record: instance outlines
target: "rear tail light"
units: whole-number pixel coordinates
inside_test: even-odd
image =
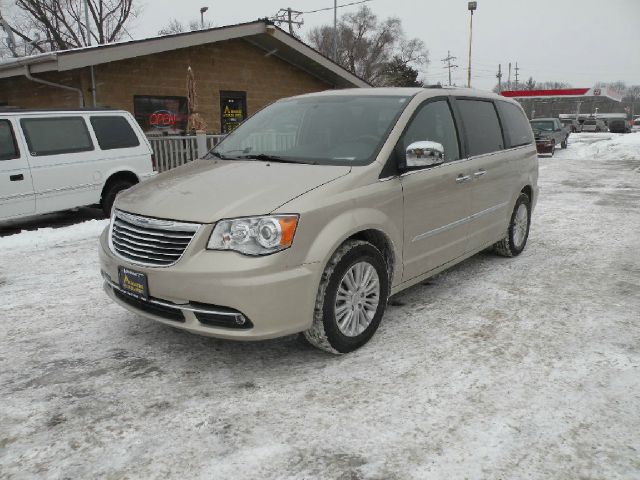
[[[156,160],[155,155],[153,152],[151,155],[152,168],[154,172],[157,172],[157,164]]]

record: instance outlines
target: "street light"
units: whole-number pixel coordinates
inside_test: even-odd
[[[473,17],[474,12],[477,8],[477,1],[468,1],[468,9],[470,12],[470,29],[469,44],[468,67],[468,88],[472,87],[471,86],[471,68],[472,62],[471,64],[472,50],[472,39]]]
[[[201,29],[204,29],[204,13],[207,12],[209,7],[205,6],[200,8],[201,20]]]

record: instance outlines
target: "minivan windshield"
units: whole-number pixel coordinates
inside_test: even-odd
[[[551,121],[530,121],[531,125],[533,129],[541,130],[546,131],[553,131],[554,129],[554,123]]]
[[[252,116],[219,144],[205,158],[241,159],[339,165],[363,165],[371,162],[383,144],[401,112],[409,102],[409,96],[348,95],[327,95],[293,98],[276,102]]]

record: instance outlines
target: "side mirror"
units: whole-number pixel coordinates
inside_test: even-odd
[[[444,153],[444,148],[442,144],[431,141],[418,141],[410,144],[406,150],[405,164],[407,168],[425,167],[442,164],[445,160]]]

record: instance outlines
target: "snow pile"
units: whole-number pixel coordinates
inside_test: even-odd
[[[85,222],[62,228],[43,228],[33,231],[23,231],[17,234],[4,237],[0,237],[0,251],[7,252],[36,251],[57,246],[81,241],[93,238],[97,238],[108,224],[110,220],[90,220]]]
[[[640,159],[640,132],[628,134],[598,133],[582,133],[569,135],[569,147],[565,150],[556,150],[556,155],[561,158],[582,159],[596,159],[610,161],[636,159]]]

